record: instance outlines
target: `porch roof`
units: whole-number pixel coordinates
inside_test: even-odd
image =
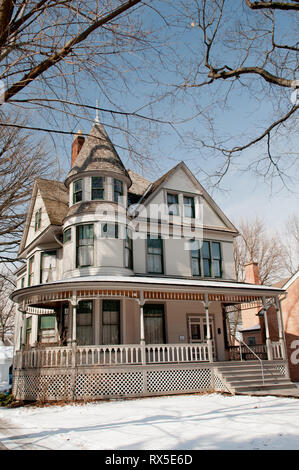
[[[204,296],[208,295],[209,300],[232,302],[249,302],[266,297],[278,296],[285,292],[283,289],[266,286],[228,281],[221,281],[202,279],[187,279],[159,277],[131,276],[96,276],[85,276],[74,278],[67,278],[60,280],[16,290],[12,295],[12,300],[19,302],[23,300],[25,303],[33,305],[40,301],[44,302],[47,300],[64,300],[69,299],[76,295],[79,298],[106,296],[112,296],[129,297],[138,299],[143,291],[145,300],[146,299],[193,300],[204,300]]]

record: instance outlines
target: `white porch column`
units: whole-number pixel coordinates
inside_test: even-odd
[[[141,292],[140,295],[139,303],[140,311],[140,335],[141,355],[141,361],[144,366],[146,364],[145,345],[145,337],[144,318],[144,311],[143,309],[145,301],[144,300],[143,292]]]
[[[208,294],[205,294],[204,299],[205,297],[204,303],[206,318],[207,336],[207,340],[208,352],[209,362],[213,362],[213,353],[211,336],[211,332],[209,318],[209,307]]]
[[[273,360],[272,342],[271,341],[269,333],[269,328],[268,323],[267,312],[266,301],[264,297],[263,296],[262,303],[263,303],[264,315],[265,326],[266,340],[267,354],[268,360]]]
[[[287,352],[285,339],[283,323],[283,318],[282,311],[281,302],[277,296],[275,299],[275,305],[277,318],[279,333],[279,341],[281,349],[282,355],[282,359],[286,360],[287,358]]]

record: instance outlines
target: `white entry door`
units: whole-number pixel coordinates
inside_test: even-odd
[[[205,343],[207,339],[207,325],[205,316],[190,316],[188,322],[189,335],[189,339],[190,343]],[[215,347],[214,322],[211,317],[209,320],[210,327],[210,331],[212,342],[212,348],[213,352],[214,360],[216,360],[216,351]]]

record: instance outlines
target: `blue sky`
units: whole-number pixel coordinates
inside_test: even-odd
[[[201,117],[176,126],[177,131],[185,135],[183,141],[171,127],[165,124],[156,129],[152,124],[148,130],[152,133],[139,142],[138,149],[150,152],[152,159],[144,162],[142,169],[125,149],[118,148],[118,153],[127,167],[139,172],[149,179],[154,180],[183,159],[229,218],[235,222],[241,217],[265,217],[270,227],[277,228],[284,224],[288,216],[298,211],[298,166],[289,169],[294,181],[287,181],[290,191],[285,190],[278,177],[273,179],[258,177],[254,172],[246,170],[247,165],[265,154],[265,147],[253,147],[234,162],[226,177],[221,182],[220,188],[211,186],[207,180],[205,173],[215,171],[219,165],[219,158],[214,151],[197,147],[191,137],[205,138],[208,127],[208,121]],[[223,137],[234,135],[234,145],[244,142],[248,137],[257,136],[271,120],[272,106],[266,95],[257,90],[256,97],[249,93],[246,86],[238,84],[229,97],[229,107],[223,108],[215,103],[215,99],[223,97],[229,84],[222,82],[221,87],[218,83],[213,87],[205,87],[186,94],[175,94],[155,104],[155,116],[167,120],[178,121],[203,110],[213,111],[216,126]],[[199,42],[199,31],[195,28],[191,28],[187,20],[172,30],[168,30],[162,18],[149,8],[146,13],[148,24],[153,23],[158,35],[167,36],[163,59],[165,68],[161,73],[156,53],[152,51],[145,62],[138,54],[130,55],[131,64],[144,69],[147,74],[139,76],[132,70],[125,70],[124,63],[119,63],[128,78],[129,87],[127,92],[115,74],[114,91],[111,96],[119,107],[127,111],[135,111],[149,101],[149,95],[153,96],[167,89],[164,83],[181,83],[181,77],[175,73],[180,68],[174,66],[166,52],[171,47],[178,50],[182,57],[182,68],[192,64],[197,58],[196,52]],[[70,164],[72,136],[36,134],[36,138],[41,137],[48,145],[59,167],[57,174],[61,177],[68,172]],[[57,114],[57,122],[51,122],[51,128],[77,132],[79,128],[85,133],[89,132],[96,112],[89,111],[89,122],[83,119],[86,110],[74,107],[72,111],[82,117],[67,117]],[[95,105],[98,98],[100,108],[115,108],[105,97],[97,85],[79,76],[81,101],[88,105]],[[115,124],[112,115],[102,112],[100,116],[113,143],[122,147],[126,146],[124,136],[110,126]],[[287,136],[276,139],[272,151],[275,156],[299,148],[299,137],[292,135],[292,145]],[[33,125],[49,127],[49,121],[44,120],[33,111],[27,115]],[[146,125],[146,121],[131,119],[131,130],[133,135]],[[154,2],[157,8],[161,8],[169,16],[172,12],[172,4]],[[287,17],[283,15],[280,23],[282,34],[286,35],[288,31]],[[272,92],[271,99],[279,101],[281,90],[277,86]],[[140,114],[150,115],[150,106],[140,110]],[[236,7],[231,0],[228,4],[228,14]],[[188,56],[186,43],[195,52]],[[238,135],[245,132],[245,137]]]

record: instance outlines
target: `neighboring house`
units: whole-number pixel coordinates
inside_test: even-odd
[[[290,377],[295,382],[299,382],[299,270],[294,275],[273,285],[275,287],[284,289],[286,291],[280,297],[282,315],[283,333],[285,338]],[[269,340],[276,343],[279,339],[279,323],[277,320],[277,305],[270,305],[266,311],[266,320],[265,318],[264,309],[254,308],[256,309],[242,309],[242,329],[243,341],[250,346],[262,345],[266,344],[267,334],[267,328]],[[246,280],[259,285],[258,267],[257,263],[250,263],[246,268]]]
[[[227,309],[245,302],[275,301],[285,290],[278,288],[235,282],[233,240],[238,234],[237,230],[182,161],[153,183],[135,172],[126,169],[102,125],[96,120],[85,140],[81,133],[75,137],[72,147],[72,167],[64,183],[40,179],[35,182],[18,256],[26,262],[17,273],[17,289],[11,297],[17,304],[13,393],[20,399],[75,399],[179,393],[202,390],[235,390],[224,378],[219,366],[232,358],[226,331]],[[279,349],[274,368],[284,371],[285,363],[282,344],[278,343]]]

